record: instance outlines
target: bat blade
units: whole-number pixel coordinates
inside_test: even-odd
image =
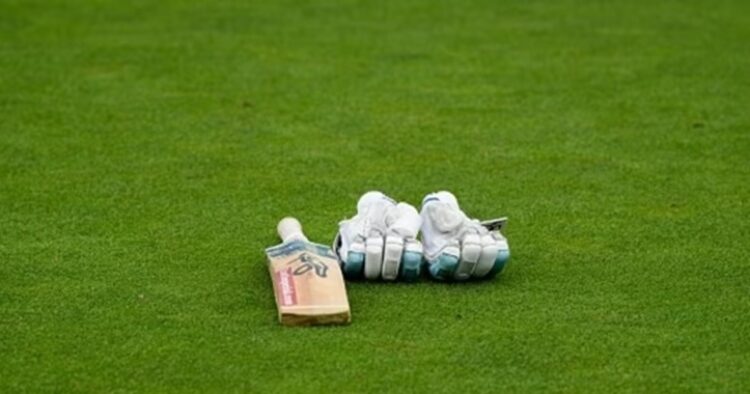
[[[304,239],[292,239],[279,245],[266,249],[269,269],[273,284],[279,320],[283,325],[347,324],[352,320],[343,276],[337,260],[331,249],[327,246],[309,242]]]

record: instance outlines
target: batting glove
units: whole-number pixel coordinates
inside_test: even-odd
[[[475,219],[469,219],[459,206],[455,196],[451,192],[443,191],[429,194],[423,199],[421,211],[422,223],[422,237],[430,275],[437,280],[466,280],[472,278],[490,278],[502,271],[510,256],[507,239],[498,231],[505,219],[482,223]]]
[[[416,238],[422,222],[420,215],[413,206],[402,202],[398,203],[381,192],[372,191],[364,194],[358,201],[356,215],[339,223],[339,231],[334,242],[333,248],[338,255],[345,277],[352,279],[358,278],[392,280],[399,278],[409,281],[418,279],[423,258],[423,249],[421,244]]]

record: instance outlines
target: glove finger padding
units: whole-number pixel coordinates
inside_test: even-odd
[[[480,236],[477,234],[467,234],[463,239],[461,243],[461,255],[459,263],[455,273],[455,279],[460,280],[468,279],[474,271],[479,259],[482,250],[480,240]]]
[[[383,256],[383,248],[384,244],[382,236],[374,236],[367,239],[366,244],[366,248],[364,272],[365,279],[376,279],[381,275],[381,271]]]
[[[486,276],[493,267],[499,251],[499,246],[493,236],[489,234],[485,234],[481,240],[482,248],[478,262],[472,276],[479,278]]]
[[[384,280],[394,280],[398,277],[404,246],[404,239],[396,236],[386,236],[382,265],[382,271],[381,275]]]

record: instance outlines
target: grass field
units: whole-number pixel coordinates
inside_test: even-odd
[[[0,392],[48,391],[65,392],[527,392],[749,392],[750,385],[750,3],[739,1],[582,2],[566,1],[200,1],[1,1],[0,6]],[[507,234],[513,257],[502,277],[484,283],[442,284],[425,279],[416,284],[349,283],[353,323],[343,328],[290,329],[278,325],[263,249],[277,242],[273,227],[284,214],[297,214],[313,239],[329,243],[340,219],[352,214],[358,195],[373,188],[417,205],[426,192],[453,190],[470,216],[510,216]]]

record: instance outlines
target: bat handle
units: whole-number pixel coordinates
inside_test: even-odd
[[[277,228],[278,233],[283,242],[288,242],[293,240],[297,240],[308,241],[307,237],[303,233],[301,224],[298,220],[292,217],[286,217],[281,220],[278,225]]]

